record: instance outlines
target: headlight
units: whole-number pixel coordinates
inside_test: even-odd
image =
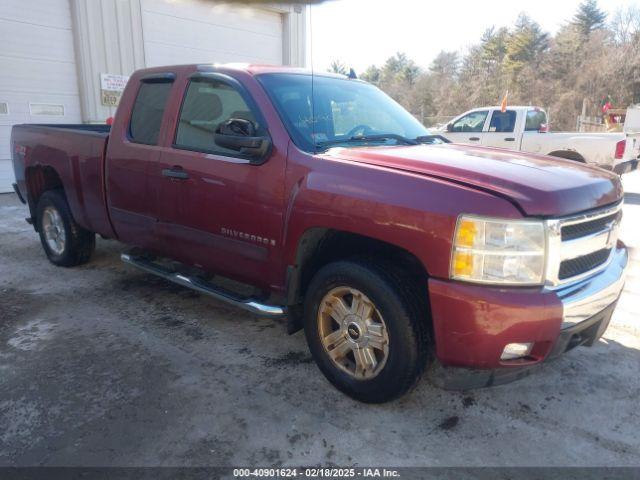
[[[454,239],[450,275],[454,279],[480,283],[523,285],[535,285],[543,283],[545,271],[545,233],[543,221],[534,221],[489,219],[468,215],[463,215],[458,218]]]

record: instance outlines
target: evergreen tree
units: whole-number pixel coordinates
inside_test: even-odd
[[[363,80],[371,83],[376,84],[380,81],[381,71],[378,67],[374,65],[370,65],[360,77]]]
[[[506,70],[513,74],[518,74],[528,64],[536,64],[541,54],[547,49],[549,40],[548,35],[542,31],[539,25],[524,14],[521,13],[516,23],[516,29],[510,34],[506,40],[506,55],[504,61],[504,66]]]
[[[503,27],[497,31],[492,27],[492,28],[486,30],[481,39],[480,48],[481,46],[481,59],[485,67],[488,71],[495,72],[496,68],[500,67],[507,53],[507,42],[509,35],[508,29]]]
[[[573,19],[573,24],[577,26],[583,35],[588,35],[593,31],[604,27],[607,16],[607,14],[598,7],[597,0],[585,0],[580,4],[576,13]]]

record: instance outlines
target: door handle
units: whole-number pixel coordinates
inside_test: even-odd
[[[510,142],[516,141],[515,140],[515,138],[511,137],[507,137],[509,138],[505,138],[504,140]]]
[[[163,169],[161,174],[165,177],[174,178],[176,179],[183,180],[189,179],[189,174],[180,167],[175,166],[170,169]]]
[[[470,137],[469,140],[472,141],[478,141],[481,139],[478,137]]]

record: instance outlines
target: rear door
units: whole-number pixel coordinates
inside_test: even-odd
[[[130,118],[117,122],[119,128],[113,129],[106,159],[108,205],[113,224],[119,239],[126,243],[148,248],[155,247],[155,230],[157,214],[156,193],[153,188],[153,174],[160,157],[160,148],[159,144],[165,111],[175,78],[173,72],[164,74],[151,74],[141,79],[136,86],[131,85],[126,88],[136,90]],[[125,116],[124,107],[119,114]]]
[[[230,76],[215,74],[196,74],[188,80],[178,117],[172,145],[162,151],[159,167],[164,177],[160,191],[158,232],[163,240],[163,251],[182,262],[253,284],[260,285],[272,278],[282,236],[286,150],[274,146],[272,155],[261,165],[254,164],[239,152],[223,148],[215,143],[214,134],[219,126],[231,118],[248,120],[255,124],[258,136],[268,136],[265,122],[259,110],[246,90]]]
[[[482,145],[485,146],[505,148],[518,150],[520,146],[517,132],[522,131],[518,128],[518,111],[508,109],[503,112],[497,108],[492,111],[486,128],[482,135]]]

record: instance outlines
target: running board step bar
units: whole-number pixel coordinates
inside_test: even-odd
[[[281,306],[274,306],[261,303],[253,298],[244,298],[234,295],[233,293],[198,278],[171,271],[147,259],[129,254],[123,253],[120,258],[123,262],[182,286],[189,288],[257,315],[272,318],[280,318],[286,316],[286,308]]]

